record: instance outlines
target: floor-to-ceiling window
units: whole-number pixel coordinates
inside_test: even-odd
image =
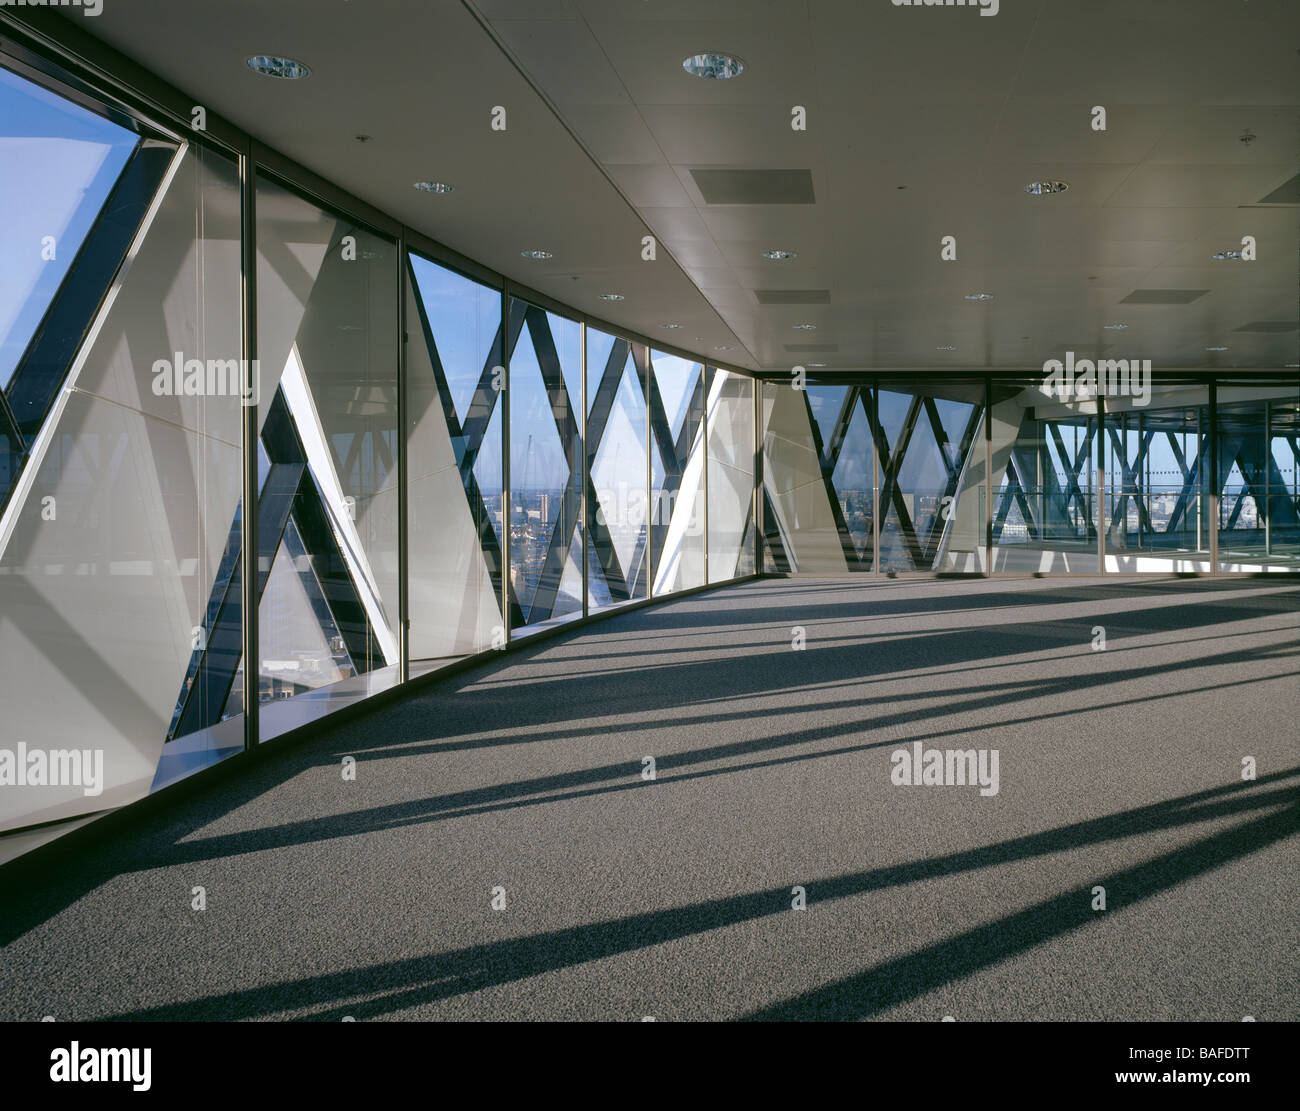
[[[399,661],[398,614],[398,319],[399,261],[397,244],[262,177],[257,185],[258,413],[258,511],[257,524],[260,736],[264,740],[396,681]]]
[[[720,582],[754,572],[754,382],[750,377],[710,367],[710,377],[707,392],[708,504],[708,577],[710,582]]]
[[[588,574],[589,610],[647,597],[649,577],[647,535],[649,481],[646,392],[647,354],[643,346],[587,327],[587,344]]]
[[[443,661],[506,645],[502,600],[500,393],[505,384],[502,345],[502,300],[500,292],[413,252],[407,259],[406,363],[408,480],[407,506],[410,648],[413,674]]]
[[[0,700],[5,707],[3,736],[66,762],[82,752],[99,757],[73,777],[0,792],[0,832],[116,807],[242,748],[243,691],[237,675],[243,625],[238,587],[241,475],[240,193],[236,162],[218,150],[169,138],[118,111],[92,111],[27,76],[0,68],[0,604]]]
[[[510,452],[509,582],[519,630],[582,615],[583,534],[580,526],[584,457],[581,432],[582,363],[581,324],[514,298],[510,312],[511,343],[508,380]]]
[[[651,494],[650,537],[655,595],[700,586],[706,582],[705,547],[705,496],[704,437],[705,367],[700,363],[658,351],[650,351]]]

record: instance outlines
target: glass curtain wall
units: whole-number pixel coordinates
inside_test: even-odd
[[[257,184],[258,415],[258,693],[262,741],[398,681],[399,658],[397,622],[398,582],[398,245],[261,176]]]
[[[1209,465],[1210,417],[1208,384],[1167,375],[1154,383],[1148,398],[1107,397],[1105,450],[1106,486],[1106,565],[1108,571],[1210,570],[1209,513],[1212,469]]]
[[[588,585],[589,611],[647,597],[649,582],[647,531],[649,480],[647,397],[648,357],[646,347],[587,327],[587,333]]]
[[[510,314],[511,345],[508,383],[510,443],[510,486],[509,561],[512,602],[520,617],[517,628],[537,627],[582,614],[583,533],[580,527],[583,463],[581,424],[582,371],[581,324],[514,298]]]
[[[987,492],[984,443],[984,382],[958,381],[914,376],[909,380],[888,379],[878,382],[873,428],[879,467],[880,530],[879,555],[880,570],[972,572],[984,571],[984,526]]]
[[[754,572],[754,381],[748,377],[716,368],[709,368],[707,416],[708,480],[708,577],[710,582],[721,582]]]
[[[214,151],[172,140],[116,113],[96,113],[15,72],[0,68],[0,489],[0,697],[5,708],[3,740],[66,755],[89,748],[102,752],[102,764],[53,781],[0,791],[0,833],[116,807],[242,748],[242,691],[236,677],[243,624],[238,590],[241,476],[240,190],[236,162]],[[5,840],[0,860],[14,854]]]
[[[1041,374],[1026,379],[998,378],[993,381],[990,408],[992,475],[996,489],[992,509],[993,571],[1026,573],[1099,572],[1097,462],[1100,456],[1097,400],[1063,399],[1047,391]]]
[[[658,351],[650,351],[651,496],[650,534],[655,595],[704,585],[707,577],[705,549],[705,484],[707,479],[704,457],[705,369],[702,364]]]
[[[0,795],[0,861],[32,847],[31,829],[122,805],[236,753],[394,685],[401,675],[403,551],[406,559],[406,644],[414,675],[598,608],[705,584],[708,518],[720,553],[713,581],[752,571],[752,382],[602,331],[581,324],[520,297],[504,305],[503,280],[481,281],[401,245],[397,223],[361,224],[326,184],[300,189],[291,170],[250,167],[251,186],[233,154],[159,131],[118,109],[92,110],[19,69],[0,68],[0,256],[0,644],[8,736],[104,750],[104,768],[91,794],[80,785]],[[246,363],[244,258],[250,246],[256,299],[255,362]],[[244,461],[255,473],[254,546],[245,561]],[[256,598],[257,659],[244,660],[245,592]],[[255,199],[254,243],[244,244],[244,202]],[[247,698],[258,705],[258,736],[249,738]]]
[[[446,661],[506,644],[502,600],[502,488],[499,398],[504,382],[501,293],[413,252],[407,257],[406,359],[408,482],[407,496],[409,647],[413,675]]]
[[[1220,379],[1217,390],[1217,468],[1219,488],[1217,519],[1220,570],[1229,571],[1300,570],[1300,500],[1297,496],[1297,466],[1300,461],[1300,385],[1271,383],[1240,374],[1231,379]]]

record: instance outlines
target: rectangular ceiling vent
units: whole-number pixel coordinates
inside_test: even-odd
[[[803,169],[751,170],[747,169],[691,169],[691,174],[706,204],[713,205],[776,205],[815,204],[815,198],[810,170]]]
[[[1209,290],[1182,290],[1138,289],[1129,294],[1119,303],[1126,304],[1188,304],[1206,294]]]
[[[1300,330],[1300,323],[1292,321],[1259,321],[1245,324],[1235,329],[1234,332],[1253,333],[1286,333]]]
[[[803,290],[789,290],[762,289],[754,291],[759,303],[763,305],[783,305],[830,304],[830,291],[809,289]]]
[[[831,353],[836,352],[840,349],[837,344],[786,344],[783,349],[789,353]]]
[[[1257,202],[1259,204],[1300,205],[1300,174],[1297,174]]]

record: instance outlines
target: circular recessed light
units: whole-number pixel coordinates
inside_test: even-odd
[[[699,78],[713,80],[727,80],[738,76],[744,71],[744,64],[739,58],[727,54],[710,52],[693,55],[682,61],[683,69],[688,73]]]
[[[955,351],[956,347],[953,345],[942,345],[936,347],[936,350],[943,351]]]
[[[1229,349],[1225,346],[1210,346],[1205,348],[1206,351],[1211,352],[1225,352]]]
[[[785,250],[767,250],[762,252],[762,257],[768,260],[775,261],[783,261],[796,259],[798,257],[797,252]]]
[[[1212,257],[1215,260],[1242,260],[1242,251],[1238,249],[1235,250],[1226,250],[1215,253]]]
[[[1042,195],[1060,193],[1065,191],[1069,188],[1068,183],[1056,181],[1054,182],[1034,182],[1025,186],[1025,193],[1033,195]]]
[[[418,190],[434,194],[447,194],[453,192],[455,187],[447,183],[431,181],[421,181],[414,183],[414,188]]]
[[[602,301],[611,302],[620,302],[625,299],[623,295],[616,293],[604,293],[598,296]]]
[[[289,80],[298,80],[310,76],[312,70],[304,64],[290,58],[269,55],[248,56],[246,63],[250,69],[265,76]]]
[[[1128,328],[1127,323],[1112,323],[1102,326],[1106,330],[1124,330]]]
[[[817,362],[811,362],[806,365],[810,368],[823,368],[828,364]]]
[[[795,330],[810,331],[817,330],[817,325],[809,323],[800,323],[792,326]]]
[[[733,349],[732,345],[727,345],[715,345],[713,349],[716,351],[729,351]]]
[[[964,295],[964,299],[971,301],[984,302],[993,300],[993,295],[985,292],[978,292]]]
[[[676,330],[682,327],[679,323],[661,323],[659,327],[670,330]]]
[[[552,253],[544,250],[525,250],[520,252],[522,257],[534,260],[548,260],[554,257]]]

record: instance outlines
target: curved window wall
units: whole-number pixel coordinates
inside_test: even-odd
[[[0,70],[0,244],[0,637],[4,751],[38,744],[78,775],[78,783],[0,790],[0,863],[109,810],[425,672],[611,607],[744,575],[754,448],[750,379],[591,325],[439,248],[270,153],[236,149],[247,139],[168,130],[121,103],[88,109],[89,98],[17,62]]]

